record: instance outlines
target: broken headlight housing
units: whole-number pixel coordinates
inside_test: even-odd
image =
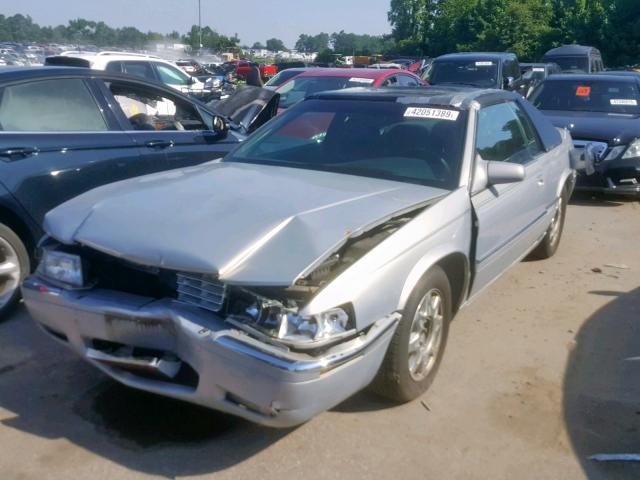
[[[84,272],[82,260],[81,256],[45,248],[42,251],[42,259],[38,269],[39,273],[45,277],[56,282],[73,287],[80,288],[84,285]]]
[[[256,330],[286,344],[300,348],[316,348],[334,343],[355,333],[355,324],[352,305],[344,305],[311,315],[302,314],[298,303],[294,300],[275,300],[256,295],[251,295],[251,302],[234,302],[230,312],[232,318],[240,324]]]

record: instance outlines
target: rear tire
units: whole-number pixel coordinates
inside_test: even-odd
[[[420,281],[407,301],[402,318],[394,334],[379,372],[371,385],[373,391],[392,400],[402,403],[410,401],[420,396],[428,389],[435,377],[445,349],[452,313],[451,290],[448,278],[443,270],[436,266]]]
[[[568,201],[568,196],[565,188],[565,190],[559,199],[553,219],[544,237],[538,246],[530,253],[530,258],[542,260],[550,258],[555,254],[559,246],[563,232],[566,214],[566,209]]]
[[[0,320],[5,319],[10,311],[17,303],[20,297],[20,285],[22,281],[30,271],[30,260],[25,246],[15,232],[5,225],[0,223]]]

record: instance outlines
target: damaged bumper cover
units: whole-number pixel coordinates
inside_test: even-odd
[[[31,275],[23,284],[23,294],[32,317],[51,335],[64,343],[92,364],[118,381],[131,387],[179,399],[236,415],[260,424],[277,427],[289,427],[305,422],[317,414],[334,406],[368,385],[377,373],[399,319],[399,314],[393,314],[378,320],[362,335],[337,345],[316,356],[306,353],[298,353],[259,341],[232,327],[220,316],[168,299],[159,300],[108,290],[67,290],[58,288],[37,275]]]

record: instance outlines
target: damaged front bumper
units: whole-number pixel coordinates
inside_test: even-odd
[[[392,314],[377,321],[362,335],[330,348],[318,356],[295,352],[259,341],[232,327],[219,316],[169,299],[157,300],[109,290],[65,290],[51,284],[37,275],[33,275],[25,280],[22,291],[29,312],[45,331],[67,345],[92,364],[115,379],[128,386],[205,406],[239,416],[260,424],[277,427],[289,427],[305,422],[317,414],[334,406],[368,385],[377,373],[399,319],[399,314]]]

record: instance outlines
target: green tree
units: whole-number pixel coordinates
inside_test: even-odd
[[[328,48],[329,44],[330,38],[329,34],[323,32],[319,34],[314,36],[311,35],[301,34],[295,45],[295,49],[301,52],[311,53],[312,52],[319,52]]]
[[[255,42],[251,48],[252,49],[256,50],[260,50],[265,49],[265,46],[260,43],[262,42]]]
[[[266,41],[266,49],[272,51],[276,52],[281,51],[287,51],[286,47],[282,41],[282,40],[275,38],[271,38]]]

